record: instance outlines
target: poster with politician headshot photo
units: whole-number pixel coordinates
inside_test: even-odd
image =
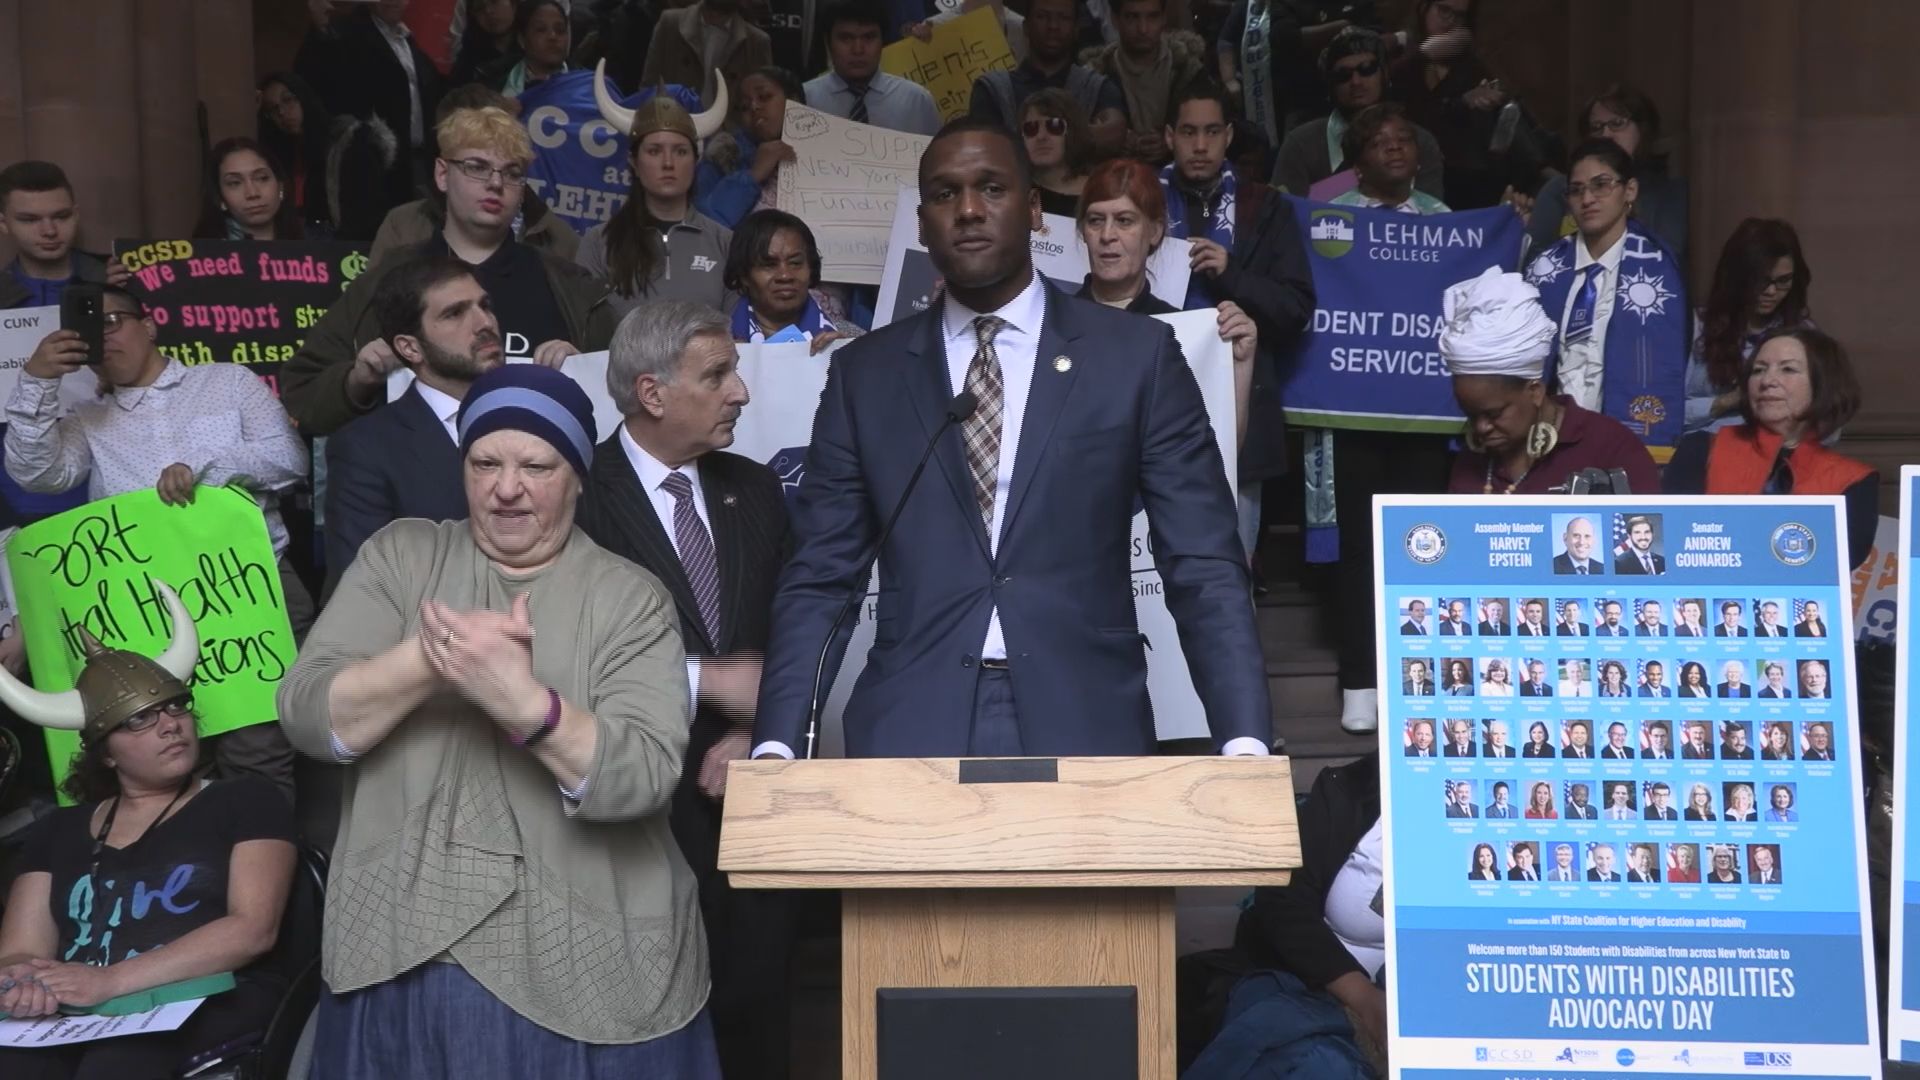
[[[1383,686],[1414,681],[1410,661],[1437,665],[1419,678],[1435,695],[1381,694],[1381,858],[1390,1080],[1563,1079],[1574,1076],[1760,1075],[1741,1062],[1793,1061],[1788,1073],[1863,1080],[1880,1075],[1877,981],[1868,881],[1866,802],[1854,649],[1844,634],[1795,636],[1806,611],[1845,611],[1854,586],[1838,497],[1387,496],[1374,502],[1377,673]],[[1453,600],[1472,640],[1400,633],[1411,597],[1430,598],[1442,623]],[[1759,634],[1772,601],[1779,631]]]

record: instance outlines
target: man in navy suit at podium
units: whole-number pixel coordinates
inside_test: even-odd
[[[1042,224],[1039,197],[1017,136],[991,124],[962,118],[941,129],[919,161],[920,230],[946,294],[926,311],[875,330],[835,355],[821,399],[793,516],[797,547],[778,584],[755,729],[755,756],[803,754],[816,663],[838,610],[865,583],[863,560],[931,439],[933,460],[881,553],[876,639],[843,713],[846,752],[853,757],[1147,755],[1157,743],[1146,685],[1146,656],[1131,593],[1130,521],[1138,505],[1148,512],[1153,555],[1218,749],[1264,755],[1270,731],[1269,697],[1234,498],[1196,381],[1168,327],[1061,292],[1034,272],[1029,235]],[[972,414],[946,424],[951,401],[964,390],[978,399]],[[825,670],[831,679],[852,628],[839,630]]]

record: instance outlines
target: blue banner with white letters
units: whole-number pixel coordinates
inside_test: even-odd
[[[1498,1074],[1513,1080],[1666,1074],[1879,1076],[1852,643],[1844,627],[1849,581],[1841,501],[1834,497],[1549,499],[1382,496],[1376,506],[1385,875],[1381,935],[1389,961],[1390,1059],[1399,1078]]]
[[[1282,394],[1289,420],[1306,426],[1393,431],[1456,432],[1462,422],[1437,345],[1444,289],[1495,266],[1510,270],[1517,268],[1526,230],[1510,207],[1421,216],[1394,211],[1320,203],[1290,198],[1308,253],[1316,294],[1315,312],[1301,340]]]
[[[529,88],[520,96],[521,116],[534,146],[535,159],[528,171],[528,183],[556,214],[581,233],[608,220],[625,202],[631,185],[626,133],[617,131],[600,116],[593,89],[594,71],[580,70],[563,73]],[[673,84],[666,91],[692,112],[703,108],[696,91]],[[656,88],[646,87],[633,95],[617,99],[623,107],[633,108],[652,97]]]

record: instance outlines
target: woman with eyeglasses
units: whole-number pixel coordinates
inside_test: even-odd
[[[73,694],[56,695],[30,689],[0,669],[0,702],[43,728],[79,731],[80,745],[61,788],[74,802],[35,824],[20,852],[0,929],[0,1012],[22,1020],[93,1010],[105,1002],[158,992],[156,1003],[205,996],[181,1028],[66,1046],[0,1049],[0,1075],[12,1079],[175,1076],[189,1058],[266,1028],[286,990],[288,975],[270,961],[296,864],[292,807],[272,786],[255,778],[213,781],[196,777],[202,752],[187,680],[198,657],[198,634],[178,595],[156,582],[174,628],[168,647],[158,658],[103,647],[85,628],[78,631],[86,657]]]
[[[1784,220],[1747,218],[1738,225],[1721,250],[1706,302],[1695,320],[1693,345],[1687,371],[1685,430],[1715,430],[1740,422],[1741,370],[1762,339],[1773,330],[1813,324],[1807,305],[1812,273],[1805,260],[1795,228]]]
[[[1075,215],[1087,177],[1092,142],[1084,111],[1065,89],[1050,88],[1041,90],[1028,97],[1022,106],[1021,134],[1033,172],[1034,183],[1040,192],[1043,213],[1071,217]]]
[[[1526,278],[1539,289],[1539,301],[1556,326],[1550,372],[1554,385],[1581,408],[1604,415],[1627,427],[1662,462],[1669,456],[1682,431],[1687,360],[1691,341],[1685,275],[1672,250],[1631,215],[1641,192],[1634,158],[1612,139],[1589,139],[1574,150],[1566,191],[1578,230],[1530,258]]]
[[[328,165],[332,119],[316,93],[301,77],[282,71],[266,75],[258,84],[259,112],[256,137],[271,157],[285,165],[288,176],[287,197],[305,223],[309,236],[331,235],[334,224],[328,198]]]
[[[1668,493],[1724,495],[1843,495],[1846,504],[1850,566],[1859,567],[1871,553],[1879,507],[1879,473],[1872,465],[1827,448],[1824,443],[1858,413],[1862,393],[1844,347],[1831,336],[1808,325],[1769,331],[1741,367],[1740,424],[1695,432],[1682,439],[1662,480]]]
[[[1582,139],[1607,139],[1617,144],[1633,159],[1639,190],[1633,213],[1636,220],[1671,250],[1679,266],[1686,267],[1688,216],[1688,187],[1685,178],[1670,176],[1658,109],[1648,96],[1631,85],[1614,83],[1589,100],[1582,111],[1578,129]],[[1533,202],[1527,225],[1532,250],[1540,251],[1578,230],[1566,190],[1568,176],[1557,174],[1544,183]]]

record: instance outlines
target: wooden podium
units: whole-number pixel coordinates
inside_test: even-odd
[[[1144,1080],[1175,1080],[1175,887],[1284,884],[1300,861],[1289,761],[1281,757],[1147,757],[1139,758],[896,759],[732,762],[718,863],[736,888],[842,889],[842,1080],[901,1080],[962,1074],[953,1059],[992,1052],[995,1038],[1018,1045],[1023,1023],[1036,1026],[1022,1054],[1045,1060],[1047,1033],[1064,1024],[1079,1052],[1101,1046],[1092,1030],[1136,1032],[1135,1073]],[[1121,1070],[1081,1060],[1061,1076],[1110,1076]]]

